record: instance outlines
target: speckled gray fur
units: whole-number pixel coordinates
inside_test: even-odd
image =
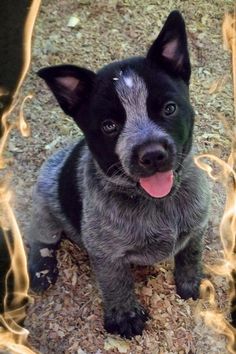
[[[175,255],[185,247],[184,252],[187,264],[178,264],[178,254],[176,258],[176,263],[179,268],[176,274],[178,292],[186,298],[186,293],[196,298],[201,277],[201,240],[207,221],[207,212],[209,201],[207,181],[200,170],[196,168],[190,155],[185,161],[183,165],[181,185],[175,194],[162,200],[145,197],[137,192],[136,186],[131,184],[125,193],[118,193],[121,187],[115,185],[113,180],[105,176],[94,161],[89,150],[85,147],[78,169],[78,179],[84,196],[83,203],[82,232],[80,236],[66,219],[60,208],[58,201],[57,183],[59,174],[65,158],[75,145],[73,145],[51,157],[43,166],[36,187],[34,197],[34,209],[29,242],[33,247],[39,243],[43,249],[42,243],[53,247],[62,230],[66,230],[68,236],[74,241],[81,245],[81,239],[89,254],[103,297],[105,308],[105,318],[111,316],[115,310],[119,313],[131,311],[131,318],[140,308],[134,296],[132,278],[129,267],[131,263],[145,265],[149,265]],[[190,240],[194,240],[195,244],[191,245]],[[191,254],[192,250],[195,256]]]

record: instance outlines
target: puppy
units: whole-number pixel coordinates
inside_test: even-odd
[[[175,259],[174,274],[177,292],[184,299],[198,297],[202,272],[201,259],[203,234],[206,227],[209,201],[208,188],[202,172],[194,165],[191,152],[194,120],[194,113],[189,100],[189,83],[191,71],[184,20],[179,12],[174,11],[168,17],[161,32],[144,57],[136,57],[112,63],[95,73],[87,69],[71,65],[63,65],[45,68],[39,71],[39,76],[45,80],[64,112],[73,118],[84,134],[81,140],[57,152],[43,165],[34,190],[32,218],[28,240],[30,245],[29,264],[32,289],[40,293],[55,282],[58,274],[56,254],[63,232],[72,240],[86,248],[102,294],[104,306],[104,324],[106,331],[130,338],[142,334],[148,315],[146,311],[138,302],[134,293],[134,287],[129,264],[151,265],[173,255]]]

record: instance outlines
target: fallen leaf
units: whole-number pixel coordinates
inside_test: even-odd
[[[116,339],[112,337],[107,337],[104,344],[104,349],[108,351],[108,350],[117,348],[120,353],[127,353],[127,352],[130,348],[130,346],[128,342],[124,340],[120,339]]]

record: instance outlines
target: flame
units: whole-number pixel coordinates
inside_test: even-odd
[[[29,332],[21,326],[22,322],[26,315],[25,311],[25,307],[29,299],[28,291],[29,287],[29,277],[28,279],[26,256],[20,231],[11,206],[11,201],[12,193],[9,187],[9,174],[5,173],[0,179],[0,237],[4,238],[8,251],[10,259],[10,267],[7,272],[5,279],[5,294],[3,302],[4,311],[0,316],[0,352],[28,354],[32,354],[36,353],[28,347],[27,340]],[[20,107],[19,117],[14,123],[9,123],[8,118],[17,105],[18,101],[19,91],[28,71],[31,59],[31,42],[34,25],[38,12],[41,0],[33,0],[28,13],[24,27],[23,46],[23,66],[19,80],[16,84],[15,90],[12,94],[12,103],[3,113],[1,119],[2,136],[0,142],[0,170],[4,170],[8,165],[8,160],[3,156],[10,133],[13,128],[19,129],[22,135],[26,137],[30,135],[30,128],[24,117],[23,108],[26,100],[32,98],[32,94],[25,97]],[[9,94],[4,87],[0,87],[0,95],[7,95]]]
[[[231,286],[231,291],[229,295],[231,304],[236,295],[234,283],[235,283],[234,274],[236,270],[235,235],[236,231],[236,174],[231,165],[232,159],[232,152],[227,163],[215,156],[208,154],[204,154],[195,158],[195,162],[200,168],[204,169],[213,180],[221,183],[224,185],[226,192],[226,198],[225,207],[219,230],[221,242],[223,249],[223,255],[222,259],[218,259],[216,264],[213,266],[206,265],[206,267],[211,273],[225,277]],[[207,310],[203,308],[203,303],[200,302],[198,310],[200,314],[204,319],[206,324],[214,329],[218,333],[225,335],[228,340],[227,348],[230,353],[236,353],[236,330],[224,316],[224,314],[218,309],[215,289],[212,283],[205,278],[202,282],[200,290],[201,298],[207,301],[210,307]],[[205,162],[207,159],[208,163]]]
[[[227,338],[227,348],[230,353],[236,353],[236,261],[236,171],[236,126],[229,134],[232,140],[231,148],[231,152],[226,162],[215,156],[210,154],[205,154],[195,157],[195,162],[201,169],[205,170],[214,181],[219,182],[224,186],[226,193],[226,200],[224,210],[219,229],[220,238],[223,250],[223,255],[214,266],[205,266],[211,273],[225,277],[230,286],[229,298],[231,306],[231,322],[227,319],[219,308],[217,302],[217,298],[215,289],[212,283],[206,279],[202,281],[200,289],[201,297],[203,301],[199,303],[198,311],[207,325],[214,329],[217,333],[222,334]],[[225,15],[222,27],[224,47],[232,52],[232,66],[234,98],[234,112],[236,118],[236,7],[233,15],[228,13]],[[206,300],[208,304],[207,309],[203,306]],[[220,119],[224,121],[221,115]]]
[[[26,101],[26,100],[34,98],[33,97],[33,95],[27,95],[23,100],[21,105],[20,107],[19,120],[17,125],[19,129],[21,132],[22,136],[27,137],[29,137],[31,132],[30,129],[30,127],[26,121],[24,117],[23,111],[24,105]]]

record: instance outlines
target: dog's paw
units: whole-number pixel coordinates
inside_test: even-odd
[[[50,285],[54,284],[56,282],[58,275],[57,261],[55,257],[41,257],[37,259],[35,263],[33,263],[31,259],[29,263],[30,286],[31,290],[32,290],[37,293],[41,293],[48,289]]]
[[[32,267],[29,269],[30,277],[30,286],[31,290],[37,293],[41,293],[48,289],[50,285],[55,284],[56,281],[58,276],[58,269],[55,265],[55,267],[50,266],[49,268],[45,263],[45,266],[41,269]]]
[[[201,280],[203,279],[203,275],[194,276],[189,278],[185,276],[181,277],[175,277],[176,289],[177,294],[181,297],[181,298],[186,299],[192,298],[194,300],[198,299],[200,295],[200,288]]]
[[[125,311],[121,309],[120,310],[114,309],[105,313],[104,323],[104,327],[108,333],[112,333],[119,334],[123,337],[130,339],[137,335],[141,335],[145,326],[145,322],[150,318],[146,310],[140,305],[136,305],[136,306],[129,310]]]

